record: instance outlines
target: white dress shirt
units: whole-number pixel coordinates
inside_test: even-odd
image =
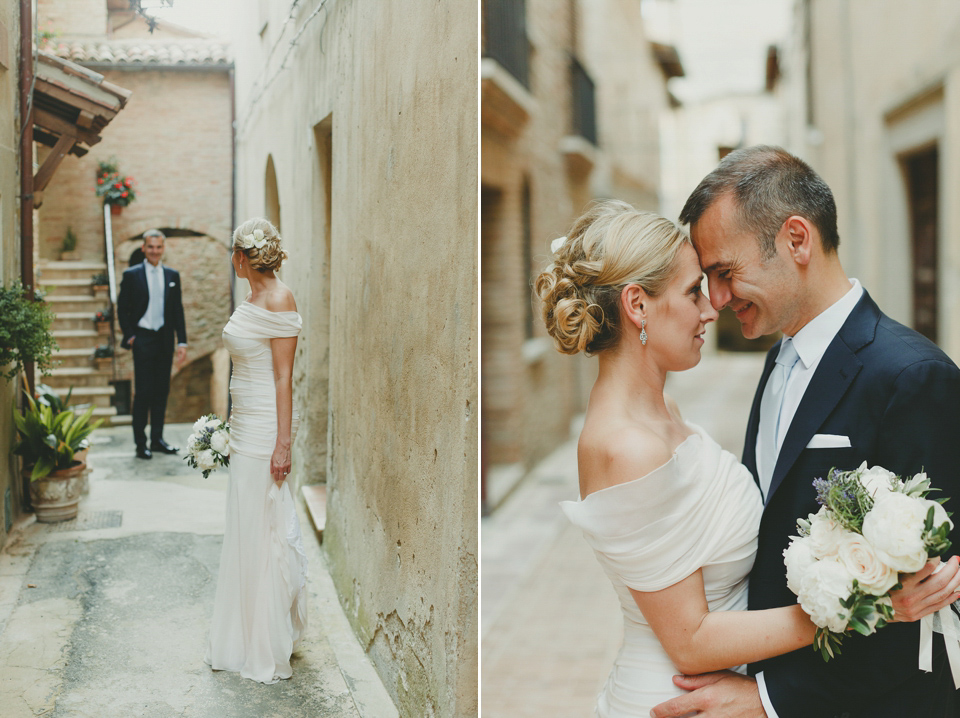
[[[787,377],[780,417],[779,430],[776,439],[777,456],[798,407],[809,384],[827,349],[863,294],[863,288],[857,279],[850,279],[851,288],[846,294],[799,330],[791,339],[800,357]],[[764,675],[762,671],[755,675],[760,699],[768,718],[778,718],[766,688]],[[770,428],[761,425],[758,430],[756,453],[759,462],[759,448],[761,441],[768,440]],[[762,489],[765,499],[769,488],[769,481]],[[769,476],[773,473],[770,467]]]
[[[161,261],[155,266],[145,259],[144,264],[148,288],[149,300],[147,309],[137,325],[143,328],[156,331],[164,326],[164,307],[165,287],[163,266]]]

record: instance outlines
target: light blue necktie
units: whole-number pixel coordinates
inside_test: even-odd
[[[764,497],[768,494],[779,452],[777,444],[783,400],[789,376],[799,357],[791,337],[785,337],[782,342],[775,366],[769,377],[761,400],[760,419],[762,430],[762,440],[758,448],[758,474]]]

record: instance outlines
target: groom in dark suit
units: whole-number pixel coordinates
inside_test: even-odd
[[[123,335],[121,346],[133,351],[135,384],[132,421],[137,457],[150,460],[153,450],[172,455],[180,449],[166,443],[163,438],[164,417],[169,390],[171,369],[174,355],[174,334],[178,342],[176,350],[178,366],[185,359],[187,341],[179,272],[162,265],[165,235],[156,229],[143,233],[144,261],[126,270],[123,275],[118,300],[118,318]],[[145,431],[149,413],[151,428],[151,441],[148,448]]]
[[[782,553],[796,529],[796,519],[818,511],[812,479],[826,477],[831,468],[854,469],[864,461],[904,476],[925,470],[948,501],[947,510],[960,511],[960,443],[955,416],[960,403],[960,370],[933,342],[884,315],[857,280],[847,278],[839,260],[836,209],[829,187],[808,165],[779,148],[760,146],[731,152],[700,184],[687,201],[679,219],[688,224],[707,279],[712,306],[733,308],[747,339],[781,331],[785,337],[769,352],[748,422],[743,462],[753,472],[764,498],[756,560],[750,577],[749,608],[753,610],[796,604],[796,597],[787,587]],[[832,718],[955,717],[959,707],[941,636],[936,635],[932,673],[918,670],[919,624],[897,622],[871,636],[847,635],[840,655],[827,663],[810,647],[749,667],[751,678],[725,672],[675,679],[678,685],[692,692],[655,708],[657,718],[700,710],[703,717]],[[958,560],[952,557],[940,573],[923,581],[935,601],[951,596]],[[954,550],[960,549],[960,526],[951,533]],[[907,619],[912,613],[895,603],[895,610]],[[920,572],[903,583],[919,582]]]

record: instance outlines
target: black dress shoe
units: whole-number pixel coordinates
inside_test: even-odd
[[[151,443],[151,450],[167,454],[175,454],[179,452],[179,448],[168,444],[163,440]]]
[[[152,454],[151,450],[144,447],[145,448],[138,448],[136,452],[137,458],[144,459],[152,459]]]

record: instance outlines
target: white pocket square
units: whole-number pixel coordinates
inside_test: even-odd
[[[174,282],[170,282],[169,285],[169,287],[175,287],[176,285],[176,283]]]
[[[848,436],[827,434],[815,434],[805,448],[809,449],[838,448],[851,447],[851,443]]]

